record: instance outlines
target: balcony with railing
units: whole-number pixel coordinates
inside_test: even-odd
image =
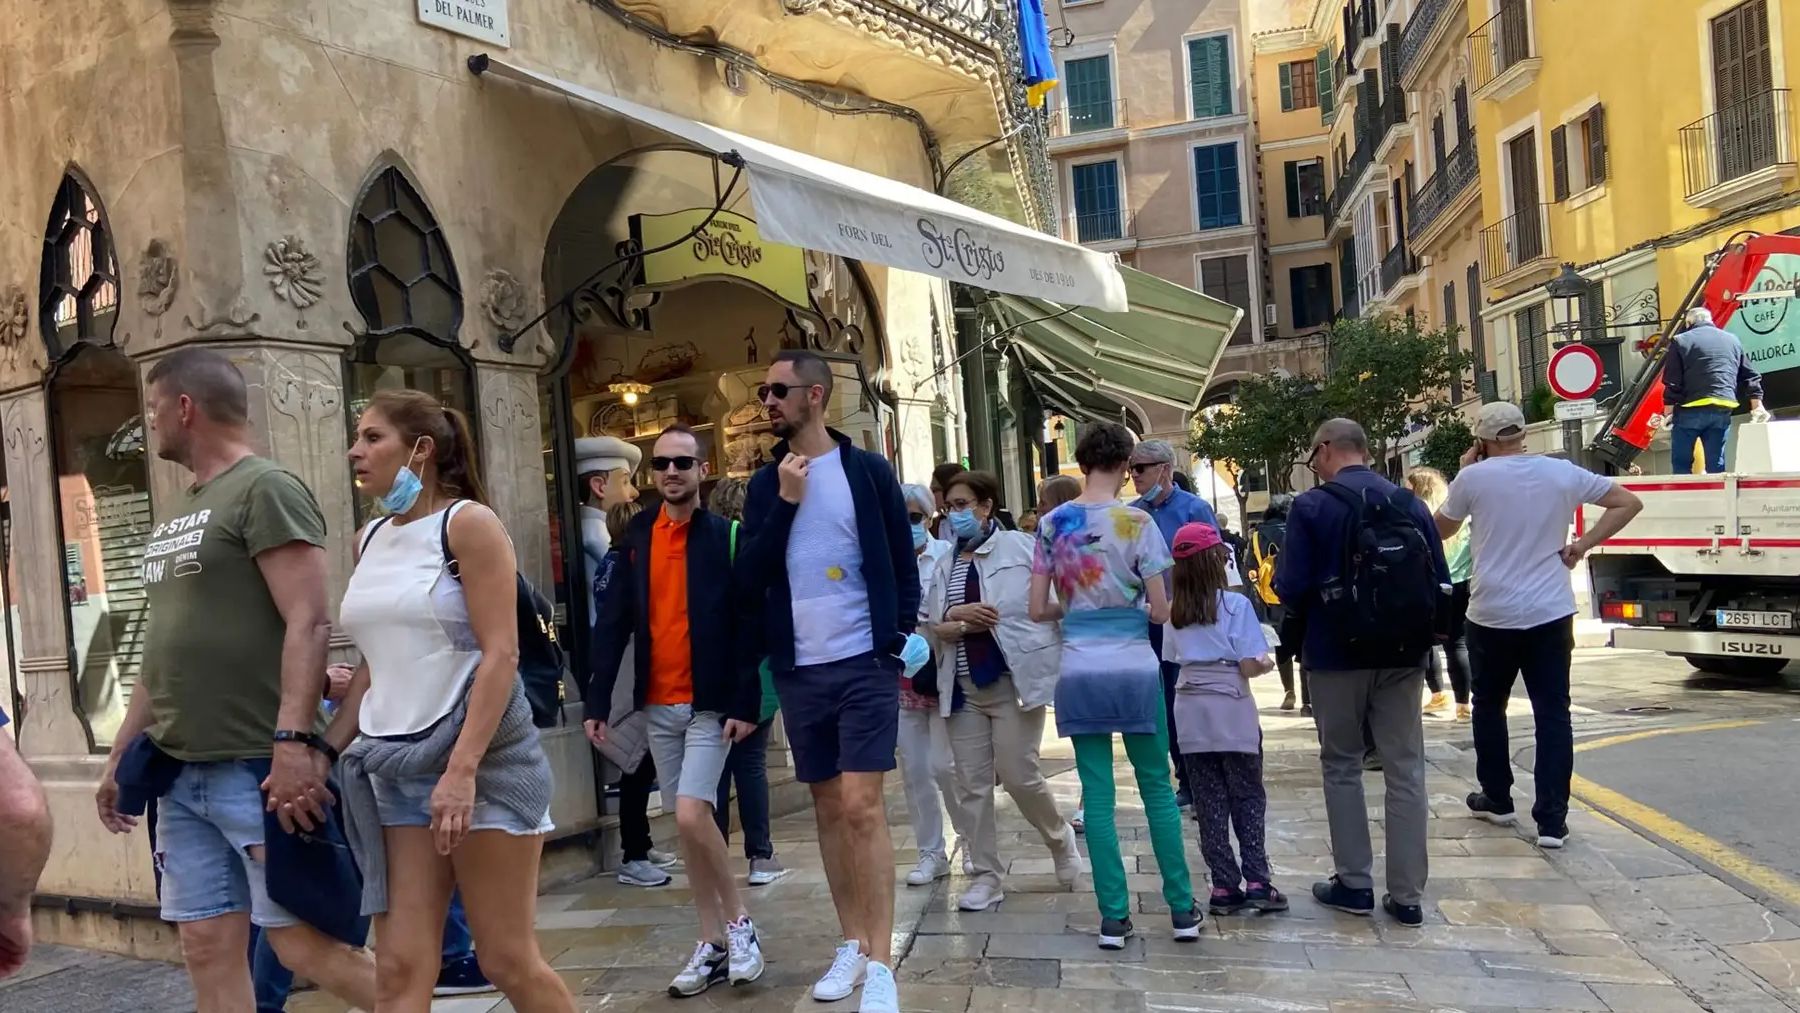
[[[1335,181],[1333,189],[1324,202],[1324,216],[1326,228],[1329,233],[1334,224],[1347,208],[1349,199],[1373,163],[1374,146],[1367,138],[1359,138],[1356,149]]]
[[[1464,195],[1478,192],[1473,184],[1480,178],[1476,144],[1472,136],[1464,135],[1458,139],[1457,146],[1417,192],[1412,203],[1412,219],[1409,226],[1409,238],[1415,246],[1426,246],[1437,234],[1436,225],[1455,220],[1445,215]]]
[[[1771,90],[1726,107],[1679,130],[1686,199],[1692,206],[1716,208],[1735,205],[1777,190],[1796,176],[1796,159],[1788,89]]]
[[[1383,257],[1380,267],[1381,290],[1388,295],[1396,294],[1403,282],[1416,276],[1420,266],[1416,256],[1405,243],[1401,242],[1390,248]]]
[[[1412,135],[1412,127],[1407,111],[1406,94],[1396,83],[1384,82],[1386,93],[1380,104],[1373,112],[1372,121],[1373,135],[1376,139],[1376,159],[1384,162],[1391,150],[1391,143],[1403,140]]]
[[[1049,138],[1054,141],[1086,134],[1125,128],[1129,125],[1127,100],[1122,99],[1073,103],[1050,111],[1048,116]]]
[[[1532,51],[1530,14],[1525,0],[1501,0],[1498,12],[1469,35],[1469,55],[1473,71],[1473,89],[1478,98],[1500,101],[1516,94],[1534,81],[1542,62]]]
[[[1552,205],[1532,204],[1481,231],[1481,275],[1483,282],[1503,287],[1547,269],[1554,269],[1555,263],[1552,247],[1549,211]]]
[[[1073,241],[1084,244],[1105,244],[1122,242],[1135,238],[1135,218],[1128,210],[1115,207],[1090,210],[1086,212],[1077,211],[1072,217]]]

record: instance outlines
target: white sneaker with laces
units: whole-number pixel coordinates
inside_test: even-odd
[[[747,915],[727,925],[727,939],[729,959],[729,980],[731,985],[736,986],[755,982],[765,971],[765,963],[756,931],[751,919]]]
[[[891,969],[882,963],[869,962],[859,1013],[900,1013],[897,986]]]
[[[862,952],[857,941],[846,941],[837,950],[830,968],[812,988],[813,999],[823,1002],[834,1002],[845,998],[852,994],[858,985],[863,984],[870,965],[867,955]]]
[[[647,852],[647,861],[659,868],[666,869],[674,866],[679,863],[679,854],[663,851],[653,847]]]
[[[1004,900],[1004,894],[999,887],[984,880],[979,880],[959,897],[958,905],[959,909],[966,912],[985,911]]]
[[[1073,891],[1079,883],[1083,870],[1082,859],[1076,834],[1073,826],[1065,825],[1059,843],[1050,847],[1055,864],[1055,874],[1060,885]]]
[[[710,942],[700,942],[686,965],[671,982],[668,991],[671,996],[679,998],[699,995],[715,984],[727,980],[727,954]]]
[[[915,868],[907,874],[906,881],[909,886],[925,886],[950,875],[951,867],[947,858],[941,852],[923,852]]]

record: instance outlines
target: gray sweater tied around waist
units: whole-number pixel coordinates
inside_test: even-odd
[[[362,915],[382,914],[388,909],[384,839],[371,778],[399,779],[444,773],[467,716],[468,700],[466,693],[449,714],[420,737],[358,737],[341,756],[339,771],[346,836],[363,875]],[[530,825],[539,822],[549,808],[553,789],[551,769],[539,741],[522,684],[515,680],[510,700],[476,772],[476,800],[501,805]]]

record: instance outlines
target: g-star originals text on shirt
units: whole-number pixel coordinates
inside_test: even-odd
[[[141,578],[146,585],[159,583],[170,575],[170,568],[173,563],[173,576],[180,577],[199,573],[203,569],[199,559],[199,549],[204,539],[212,511],[207,508],[158,524],[153,530],[145,551]]]

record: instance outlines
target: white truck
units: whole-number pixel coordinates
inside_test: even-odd
[[[1747,425],[1739,419],[1731,430],[1730,474],[1621,477],[1620,481],[1646,504],[1634,522],[1589,555],[1592,600],[1598,617],[1614,625],[1611,646],[1662,651],[1686,659],[1698,670],[1730,675],[1772,677],[1800,658],[1800,470],[1800,420]],[[1800,236],[1738,236],[1710,260],[1674,319],[1693,306],[1707,306],[1719,326],[1729,328],[1740,311],[1754,334],[1766,335],[1800,307]],[[1672,321],[1653,347],[1642,370],[1613,407],[1611,417],[1589,450],[1623,472],[1666,420],[1661,381],[1662,356],[1675,325]],[[1579,532],[1595,520],[1600,508],[1586,506],[1575,520]]]

